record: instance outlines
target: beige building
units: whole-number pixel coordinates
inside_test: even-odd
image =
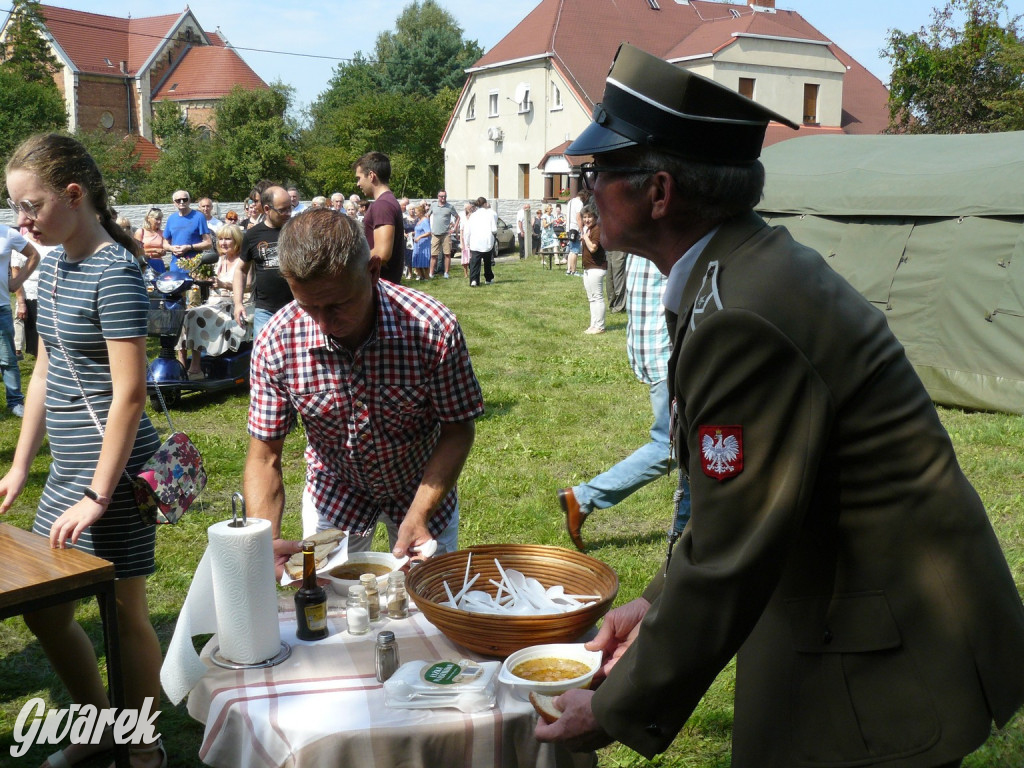
[[[451,199],[471,198],[481,195],[491,198],[557,199],[576,194],[579,182],[573,163],[561,151],[589,124],[594,106],[602,97],[604,81],[618,45],[624,40],[751,97],[802,125],[798,132],[774,123],[769,128],[765,144],[812,133],[881,133],[888,124],[887,89],[879,80],[795,12],[774,9],[774,0],[751,0],[750,5],[694,0],[545,0],[473,66],[441,141],[445,152],[445,183]]]

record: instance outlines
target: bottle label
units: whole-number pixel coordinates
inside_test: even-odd
[[[327,602],[304,606],[304,613],[309,630],[314,631],[322,630],[326,628],[327,611]]]

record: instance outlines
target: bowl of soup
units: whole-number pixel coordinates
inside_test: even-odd
[[[360,583],[360,576],[365,573],[372,573],[376,576],[379,590],[386,589],[388,574],[394,570],[397,560],[390,552],[369,552],[351,553],[346,561],[333,567],[323,575],[330,583],[335,592],[343,597],[347,596],[349,587]]]
[[[553,696],[574,688],[588,688],[601,663],[602,655],[599,651],[588,651],[582,643],[566,644],[546,644],[527,647],[513,653],[505,660],[499,673],[498,681],[510,687],[518,698],[527,700],[530,691]]]

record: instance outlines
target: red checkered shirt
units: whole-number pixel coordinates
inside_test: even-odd
[[[251,399],[247,428],[252,437],[266,441],[284,439],[299,413],[306,432],[307,484],[319,513],[337,527],[358,535],[370,531],[382,511],[400,525],[416,492],[426,464],[438,442],[441,423],[472,421],[483,413],[482,394],[472,368],[464,336],[453,312],[426,294],[380,280],[375,287],[376,323],[367,341],[353,353],[329,340],[314,321],[292,301],[273,316],[255,343],[251,366]],[[450,524],[458,499],[454,487],[427,523],[435,537]]]

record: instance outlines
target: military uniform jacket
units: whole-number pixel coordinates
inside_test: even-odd
[[[733,733],[733,768],[884,765],[888,768],[925,768],[958,759],[986,740],[992,720],[1003,725],[1024,700],[1024,608],[980,499],[963,474],[931,401],[882,315],[813,251],[794,242],[788,232],[749,214],[724,224],[705,248],[685,287],[669,375],[678,407],[675,431],[681,466],[689,469],[693,515],[668,565],[644,593],[652,602],[640,635],[593,697],[594,714],[606,732],[648,757],[665,750],[723,666],[738,652]]]

